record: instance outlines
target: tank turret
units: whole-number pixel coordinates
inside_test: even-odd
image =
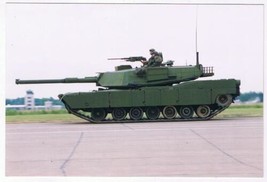
[[[41,84],[64,83],[94,83],[98,86],[109,88],[127,89],[128,88],[136,88],[148,86],[163,86],[175,84],[186,81],[194,80],[200,77],[205,77],[214,75],[212,67],[204,67],[198,63],[194,66],[173,66],[168,62],[164,63],[160,66],[154,67],[147,67],[133,68],[129,65],[121,65],[116,67],[115,71],[99,73],[99,76],[80,78],[51,79],[49,80],[23,80],[17,79],[15,84]],[[119,58],[121,59],[125,59],[132,62],[142,60],[140,59],[144,57],[131,57],[127,58]]]

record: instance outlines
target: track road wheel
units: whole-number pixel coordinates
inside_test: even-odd
[[[158,119],[160,115],[160,111],[158,107],[148,107],[146,111],[146,115],[148,119],[153,120]]]
[[[194,111],[192,107],[190,106],[182,106],[181,108],[180,106],[179,112],[179,116],[180,114],[181,118],[186,119],[192,118],[192,117],[194,113]]]
[[[97,121],[101,121],[105,119],[107,115],[107,113],[105,109],[101,108],[95,108],[97,109],[93,109],[91,113],[91,116],[93,120]]]
[[[121,121],[119,120],[124,120],[127,114],[126,110],[123,108],[115,108],[112,112],[112,116],[114,120]]]
[[[132,120],[138,120],[142,119],[143,115],[143,110],[139,107],[133,107],[135,108],[131,108],[129,112],[129,115]]]
[[[163,116],[167,119],[172,119],[176,117],[177,113],[177,111],[175,107],[173,106],[165,106],[162,113],[163,113]]]
[[[216,102],[218,105],[223,107],[231,104],[232,102],[232,95],[220,95],[216,98]]]
[[[197,107],[196,112],[197,116],[201,118],[205,118],[209,116],[211,112],[210,107],[206,105],[202,105]]]

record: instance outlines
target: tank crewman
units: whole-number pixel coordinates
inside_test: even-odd
[[[148,61],[140,61],[142,62],[144,66],[151,67],[153,67],[160,66],[163,60],[162,56],[154,49],[150,49],[149,51],[151,56]]]

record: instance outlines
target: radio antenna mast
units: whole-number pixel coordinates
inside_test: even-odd
[[[198,48],[198,44],[197,40],[198,40],[197,34],[198,30],[197,27],[198,29],[198,4],[196,7],[196,20],[195,24],[196,22],[195,33],[195,44],[196,48],[195,46],[196,52],[196,64],[198,67],[199,63],[199,57]]]

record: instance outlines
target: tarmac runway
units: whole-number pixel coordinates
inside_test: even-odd
[[[126,123],[108,124],[68,123],[51,123],[13,124],[6,124],[6,176],[84,176],[91,177],[95,176],[104,177],[118,177],[122,176],[143,177],[148,176],[155,177],[159,176],[164,177],[263,177],[263,117],[258,118],[245,118],[203,121],[177,122]]]

